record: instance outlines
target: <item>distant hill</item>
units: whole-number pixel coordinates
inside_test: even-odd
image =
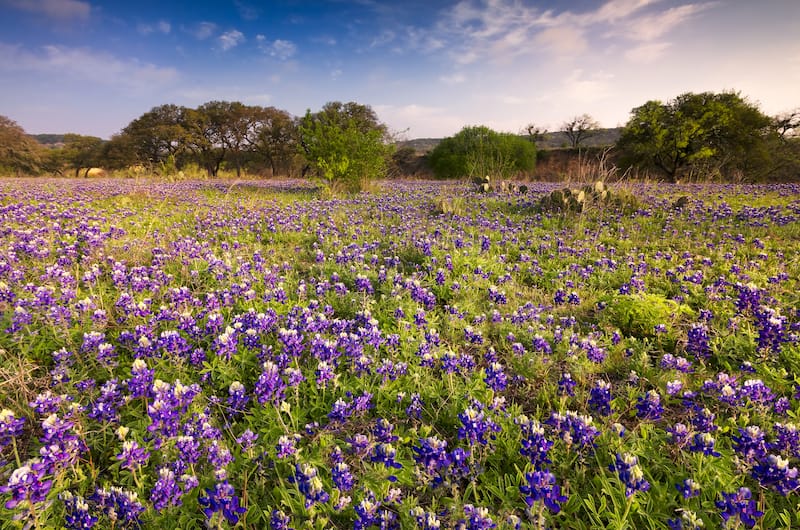
[[[616,143],[620,136],[622,129],[621,127],[601,129],[581,143],[581,147],[601,147],[613,145]],[[558,132],[549,132],[545,134],[543,139],[536,143],[539,149],[556,149],[569,147],[570,143],[565,133],[556,131]],[[411,147],[420,153],[426,153],[432,150],[441,142],[442,138],[421,138],[397,142],[398,147]]]

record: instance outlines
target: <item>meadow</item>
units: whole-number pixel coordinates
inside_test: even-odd
[[[689,185],[627,182],[622,189],[632,200],[567,213],[537,209],[538,200],[560,184],[528,183],[526,193],[476,193],[466,184],[414,181],[382,182],[370,193],[330,199],[303,181],[18,180],[0,180],[0,528],[212,528],[629,529],[800,528],[797,466],[800,448],[800,185]]]

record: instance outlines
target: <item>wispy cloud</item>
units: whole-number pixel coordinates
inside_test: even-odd
[[[435,25],[436,34],[440,35],[453,60],[461,64],[468,64],[486,59],[496,62],[508,61],[519,55],[534,53],[544,48],[551,57],[576,56],[591,48],[611,45],[616,41],[641,43],[638,52],[630,55],[632,60],[652,59],[668,47],[665,36],[697,15],[718,5],[715,1],[690,3],[672,7],[660,6],[661,0],[609,0],[594,9],[584,11],[543,9],[515,0],[462,0],[443,14]],[[658,46],[643,47],[657,40]]]
[[[294,56],[297,50],[297,46],[292,42],[288,40],[277,39],[269,42],[265,36],[260,34],[255,37],[258,42],[258,48],[264,53],[280,60],[284,61]]]
[[[215,33],[217,29],[217,25],[212,22],[208,22],[204,21],[191,26],[181,28],[188,33],[192,35],[199,40],[204,40],[209,38]]]
[[[245,41],[245,37],[243,33],[237,30],[233,29],[222,34],[217,38],[219,44],[223,51],[229,50],[237,46]]]
[[[140,34],[144,35],[148,35],[155,32],[161,33],[166,35],[170,33],[172,28],[169,22],[164,20],[160,20],[154,24],[146,24],[142,23],[137,25],[137,30]]]
[[[91,7],[88,2],[77,0],[1,0],[0,5],[6,5],[15,9],[60,20],[73,19],[88,19],[91,12]]]
[[[118,87],[139,91],[162,87],[176,81],[180,75],[173,67],[163,67],[133,59],[123,59],[104,52],[98,52],[84,48],[72,48],[64,46],[50,45],[34,50],[28,50],[19,46],[0,43],[0,71],[10,72],[19,71],[29,71],[48,74],[57,74],[91,83]]]

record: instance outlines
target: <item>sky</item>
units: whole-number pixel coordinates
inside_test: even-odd
[[[0,114],[13,119],[30,134],[71,132],[109,138],[152,107],[169,103],[194,107],[213,100],[238,101],[251,105],[273,106],[296,115],[318,110],[328,101],[356,102],[370,106],[399,138],[449,137],[465,126],[484,125],[503,132],[520,132],[530,123],[554,131],[573,116],[587,113],[606,128],[625,125],[632,109],[650,100],[668,101],[685,92],[736,90],[771,116],[800,106],[800,0],[423,0],[379,1],[226,0],[208,1],[0,0]]]

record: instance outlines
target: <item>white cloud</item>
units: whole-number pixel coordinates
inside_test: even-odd
[[[190,27],[182,29],[187,32],[194,36],[197,40],[204,40],[210,37],[215,33],[217,29],[217,24],[210,22],[201,22]]]
[[[245,38],[243,33],[239,31],[234,29],[226,32],[219,36],[218,41],[223,51],[226,51],[235,47],[244,42]]]
[[[661,0],[608,0],[595,8],[585,11],[566,10],[559,12],[541,9],[533,5],[515,0],[462,0],[443,14],[435,26],[436,33],[454,60],[461,64],[470,64],[486,59],[496,63],[508,62],[518,56],[535,53],[545,48],[550,58],[575,57],[591,49],[607,49],[619,42],[633,41],[643,43],[658,41],[664,51],[663,37],[702,12],[716,6],[717,2],[689,3],[673,7],[660,7]],[[633,59],[641,61],[645,56],[655,57],[656,46],[633,53]]]
[[[296,54],[297,48],[293,42],[286,40],[278,39],[271,42],[268,42],[265,36],[260,34],[256,36],[259,49],[264,53],[283,61],[287,60]]]
[[[62,20],[71,19],[88,19],[91,12],[91,5],[87,2],[76,0],[6,0],[2,3],[16,9],[39,15],[43,15],[50,18]]]
[[[171,24],[167,21],[161,20],[154,24],[141,24],[137,25],[137,31],[143,35],[147,35],[152,33],[157,32],[164,34],[169,34],[171,31]]]
[[[113,86],[139,91],[162,87],[175,81],[179,76],[177,71],[171,67],[162,67],[149,63],[144,63],[136,59],[122,59],[107,53],[94,51],[84,48],[71,48],[63,46],[49,45],[33,51],[10,45],[0,43],[0,71],[28,71],[49,74],[57,74],[91,83]]]
[[[628,24],[615,30],[617,34],[637,41],[652,41],[660,38],[674,29],[690,18],[716,5],[716,3],[703,3],[699,4],[687,4],[665,10],[660,12],[642,16],[633,20]]]
[[[584,51],[588,48],[588,43],[583,29],[577,26],[562,25],[545,29],[535,35],[534,41],[537,45],[541,46],[556,54],[576,55]]]

